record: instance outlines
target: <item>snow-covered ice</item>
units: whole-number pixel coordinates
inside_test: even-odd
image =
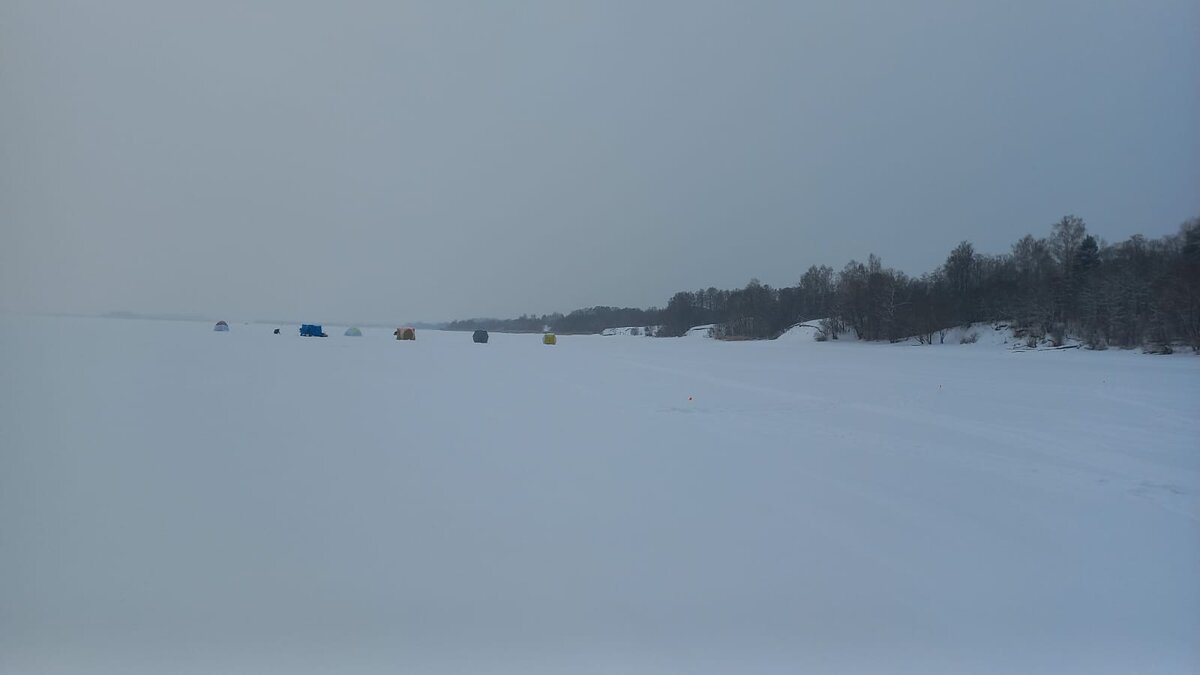
[[[470,333],[419,331],[416,342],[396,342],[387,330],[366,328],[364,338],[299,338],[294,329],[234,322],[224,335],[203,323],[7,317],[0,324],[0,670],[7,673],[907,673],[1182,673],[1200,670],[1200,357],[1078,351],[1017,353],[986,344],[921,347],[787,339],[765,342],[560,336],[558,346],[543,346],[539,335],[492,334],[489,344],[473,344]]]

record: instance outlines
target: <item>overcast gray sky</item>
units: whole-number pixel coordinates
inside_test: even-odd
[[[661,306],[676,289],[741,286],[753,276],[773,285],[793,284],[807,266],[881,254],[885,263],[915,274],[930,270],[963,238],[985,252],[1001,252],[1024,233],[1044,234],[1065,213],[1082,215],[1093,232],[1111,240],[1169,233],[1200,211],[1200,6],[1195,0],[701,2],[626,0],[595,2],[214,2],[2,0],[0,9],[0,310],[189,312],[224,317],[338,321],[411,321],[563,310],[598,304]]]

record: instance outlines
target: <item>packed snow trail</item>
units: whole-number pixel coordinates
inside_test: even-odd
[[[489,344],[473,344],[470,333],[421,332],[416,342],[396,342],[387,330],[366,328],[363,337],[308,340],[237,322],[223,335],[206,324],[123,320],[25,319],[4,323],[0,343],[0,510],[0,672],[714,672],[1195,672],[1200,624],[1200,358],[1080,351],[1014,354],[988,345],[921,347],[795,341],[722,343],[709,340],[561,336],[557,346],[543,346],[538,335],[492,334]]]

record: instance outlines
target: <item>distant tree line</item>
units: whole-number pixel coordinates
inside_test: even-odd
[[[539,315],[526,315],[513,319],[500,319],[482,318],[454,321],[446,325],[447,330],[471,331],[481,329],[502,332],[540,332],[547,327],[554,331],[565,334],[577,334],[598,333],[606,328],[630,326],[655,326],[660,322],[661,311],[656,308],[647,309],[598,306],[573,311],[565,315],[558,313]]]
[[[982,255],[966,240],[953,249],[939,268],[917,278],[887,267],[873,253],[865,263],[851,260],[839,273],[829,266],[811,266],[793,287],[774,288],[755,279],[742,289],[683,291],[672,296],[663,310],[598,307],[572,312],[506,320],[477,320],[450,323],[450,329],[541,330],[544,325],[561,332],[595,332],[615,326],[660,325],[659,336],[678,336],[697,325],[716,324],[722,337],[773,338],[797,323],[822,320],[822,334],[835,339],[838,333],[853,331],[860,339],[894,341],[914,337],[929,344],[944,337],[948,328],[978,322],[1005,321],[1031,336],[1061,344],[1066,335],[1077,336],[1090,348],[1150,346],[1165,350],[1181,342],[1200,352],[1200,219],[1189,220],[1178,233],[1153,240],[1138,235],[1112,245],[1090,235],[1082,219],[1068,215],[1053,225],[1048,238],[1023,237],[1004,255]]]

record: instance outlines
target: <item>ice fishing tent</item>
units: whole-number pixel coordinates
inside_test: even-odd
[[[486,344],[489,339],[489,333],[485,330],[475,330],[472,337],[473,342],[477,343]]]
[[[217,332],[228,332],[230,329],[227,323],[223,320],[216,322],[213,330]]]
[[[304,324],[300,326],[299,332],[300,336],[307,337],[328,337],[323,331],[321,325],[308,324]]]
[[[344,336],[362,337],[362,333],[360,329],[356,327],[350,327],[345,331]]]
[[[394,333],[397,340],[415,340],[415,329],[408,327],[400,327]]]
[[[546,333],[543,337],[543,344],[548,345],[556,345],[556,335],[553,333]]]

